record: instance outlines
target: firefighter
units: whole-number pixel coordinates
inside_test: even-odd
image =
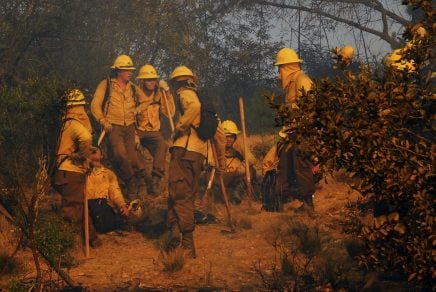
[[[91,110],[94,117],[101,125],[109,139],[113,154],[113,158],[116,168],[119,172],[119,176],[127,187],[127,196],[132,199],[138,196],[139,185],[145,178],[145,167],[141,160],[138,159],[135,147],[135,127],[137,108],[146,98],[142,90],[131,82],[135,68],[130,57],[126,55],[120,55],[115,60],[111,68],[112,69],[110,78],[101,81],[98,85],[91,103]]]
[[[175,68],[170,77],[171,85],[173,91],[179,98],[182,113],[176,126],[173,136],[173,145],[170,150],[171,155],[169,171],[169,192],[167,222],[170,232],[168,248],[170,250],[176,248],[179,244],[185,249],[192,258],[196,257],[193,234],[195,226],[194,221],[194,203],[196,194],[198,187],[198,182],[207,154],[208,142],[202,140],[198,135],[195,129],[200,125],[200,112],[201,104],[197,92],[197,79],[191,70],[185,66],[180,66]],[[220,164],[220,171],[224,166],[224,153],[225,135],[220,126],[218,126],[214,139]]]
[[[245,179],[246,174],[244,159],[245,161],[243,146],[240,139],[237,138],[240,132],[236,124],[230,120],[225,120],[222,124],[223,129],[226,136],[225,155],[225,172],[223,173],[223,177],[231,202],[237,204],[241,203],[241,194],[246,193],[246,191],[240,189],[240,187],[246,188]],[[255,178],[255,170],[251,165],[253,165],[255,161],[254,155],[248,150],[247,158],[250,164],[250,175]]]
[[[124,221],[122,217],[129,217],[129,209],[122,194],[117,178],[114,172],[102,165],[101,161],[102,155],[101,149],[98,147],[92,147],[89,158],[92,166],[89,174],[87,178],[86,189],[90,214],[92,219],[93,224],[97,232],[103,233],[115,230],[123,227]]]
[[[92,130],[90,121],[84,107],[85,103],[85,95],[78,89],[72,89],[66,93],[66,111],[59,139],[56,157],[56,164],[57,170],[53,178],[53,183],[54,187],[61,195],[61,211],[64,218],[74,223],[80,228],[83,226],[84,206],[84,194],[86,178],[86,174],[89,168],[89,162],[88,158],[91,152],[92,138]],[[90,232],[90,246],[97,246],[99,241],[94,230],[91,225]]]
[[[155,195],[159,194],[161,180],[165,173],[166,155],[169,147],[163,136],[161,130],[160,113],[172,119],[175,113],[175,107],[174,100],[167,83],[163,80],[157,81],[159,77],[154,67],[150,64],[146,64],[140,68],[139,75],[135,78],[139,79],[140,87],[144,92],[146,97],[145,102],[141,105],[141,109],[138,115],[138,123],[136,132],[139,137],[141,145],[149,151],[153,158],[152,178],[150,186],[148,190],[150,194]]]
[[[285,126],[279,134],[282,142],[272,148],[263,163],[264,167],[264,171],[271,171],[271,167],[277,167],[277,180],[275,184],[275,194],[279,196],[281,202],[291,202],[290,207],[294,209],[309,209],[313,208],[313,203],[312,199],[315,189],[315,184],[313,176],[313,172],[317,171],[318,167],[314,167],[310,161],[303,159],[301,151],[303,145],[298,145],[286,142],[288,133]],[[301,60],[295,51],[289,48],[283,48],[277,53],[274,65],[278,67],[279,74],[278,78],[285,93],[285,106],[291,109],[298,108],[296,101],[304,92],[310,90],[313,84],[309,77],[304,73],[301,67]],[[279,210],[283,207],[279,205]],[[267,207],[264,209],[271,209]]]

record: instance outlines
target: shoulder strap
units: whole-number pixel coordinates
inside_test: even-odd
[[[110,97],[111,83],[109,75],[106,79],[106,86],[105,93],[103,101],[103,107],[104,115],[106,115],[108,110],[109,100]]]
[[[131,84],[132,96],[135,102],[135,106],[138,106],[139,104],[136,93],[136,88],[134,84]]]

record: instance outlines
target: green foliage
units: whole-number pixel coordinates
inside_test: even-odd
[[[434,41],[433,37],[415,42],[407,57],[415,59],[419,72],[410,72],[387,70],[385,76],[382,80],[367,68],[362,68],[358,75],[345,70],[343,77],[334,80],[324,79],[317,82],[316,87],[297,101],[298,108],[286,108],[282,105],[273,104],[277,111],[276,121],[286,127],[287,140],[293,143],[304,143],[308,158],[320,161],[324,171],[345,169],[354,178],[359,180],[352,186],[362,193],[369,201],[374,203],[376,220],[374,225],[363,228],[360,234],[366,241],[368,249],[366,254],[360,257],[361,262],[367,266],[376,266],[382,270],[408,275],[408,279],[430,285],[434,272],[435,260],[434,251],[436,247],[434,237],[436,203],[435,192],[435,159],[434,146],[436,137],[435,118],[435,98],[432,87],[433,80],[429,79],[429,63]],[[434,36],[432,23],[424,21],[423,26]]]
[[[13,280],[10,285],[10,291],[13,292],[23,292],[32,291],[35,287],[38,284],[34,281],[36,280],[21,280],[15,279],[17,280]]]
[[[36,223],[35,239],[38,251],[52,263],[56,263],[64,258],[68,257],[70,251],[74,245],[74,235],[71,230],[71,228],[59,215],[49,215],[38,218],[37,225]]]
[[[0,172],[0,182],[4,185],[17,185],[17,179],[22,179],[21,183],[30,184],[34,179],[34,175],[38,169],[39,158],[44,157],[53,158],[55,150],[58,132],[64,110],[64,105],[61,98],[65,88],[59,81],[35,77],[26,81],[22,86],[8,88],[4,87],[0,87],[0,109],[2,118],[0,121],[0,162],[3,166]]]

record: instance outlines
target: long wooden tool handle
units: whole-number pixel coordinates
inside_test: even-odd
[[[246,181],[247,187],[247,191],[248,203],[251,208],[251,201],[253,197],[250,171],[248,157],[248,148],[246,134],[245,119],[244,108],[243,99],[241,96],[239,99],[240,113],[242,129],[242,137],[244,150],[245,172]]]
[[[90,255],[89,238],[89,217],[87,189],[87,184],[88,176],[86,176],[84,192],[84,218],[83,222],[85,247],[85,256],[87,259]]]
[[[107,131],[103,130],[100,135],[98,139],[97,145],[98,147],[101,143],[106,133],[106,132]]]
[[[209,179],[207,186],[207,187],[203,196],[202,203],[204,207],[209,201],[210,190],[211,190],[214,178],[215,178],[216,170],[215,168],[212,168]]]
[[[170,124],[171,129],[171,133],[173,133],[175,128],[173,120],[172,113],[170,111],[167,97],[166,92],[166,91],[162,89],[163,95],[164,106],[166,107]]]
[[[218,174],[218,177],[221,189],[223,195],[226,208],[228,216],[229,224],[232,232],[235,232],[235,229],[233,220],[230,208],[228,197],[225,186],[224,181],[221,174]],[[211,147],[213,154],[215,163],[215,167],[219,167],[219,163],[216,148],[213,142],[211,142]]]

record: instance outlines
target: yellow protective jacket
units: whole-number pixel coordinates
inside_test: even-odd
[[[88,165],[84,159],[90,154],[92,143],[92,137],[89,119],[82,106],[83,113],[75,112],[77,113],[67,113],[59,142],[56,158],[58,169],[61,170],[83,173],[87,172]],[[78,159],[79,155],[81,159],[85,163],[78,163],[77,159],[70,159],[69,157],[73,158],[74,155]]]
[[[265,175],[266,172],[272,170],[277,169],[279,160],[277,152],[277,144],[274,144],[273,146],[268,152],[265,156],[262,162],[262,175]]]
[[[91,172],[87,178],[86,189],[88,199],[107,199],[109,205],[115,208],[119,209],[127,204],[126,203],[119,186],[117,178],[114,172],[107,168],[103,166],[99,167],[93,167]]]
[[[208,149],[212,149],[210,145],[198,137],[197,132],[191,127],[198,127],[200,123],[200,113],[201,105],[199,99],[195,90],[183,87],[177,91],[183,111],[183,113],[180,117],[175,127],[175,132],[180,132],[181,136],[176,139],[173,143],[173,147],[180,147],[185,148],[186,146],[187,151],[191,151],[199,153],[205,157],[208,157]],[[213,140],[217,151],[218,160],[221,168],[225,167],[224,157],[226,137],[220,122]]]
[[[103,119],[106,119],[109,123],[122,126],[128,126],[135,123],[135,111],[137,104],[145,101],[146,97],[144,93],[140,88],[129,81],[124,91],[120,86],[118,81],[114,78],[110,79],[111,84],[110,95],[103,110],[103,103],[107,85],[107,80],[102,80],[98,85],[93,97],[91,104],[91,112],[96,120],[101,123]],[[134,86],[136,97],[133,96],[132,86]]]
[[[312,88],[313,84],[313,83],[309,77],[301,70],[298,71],[293,73],[288,77],[290,80],[288,84],[287,84],[285,88],[286,92],[286,97],[285,102],[287,106],[291,106],[295,101],[296,99],[302,95],[302,90],[303,88],[306,92]]]
[[[226,172],[237,172],[242,174],[245,173],[245,164],[244,159],[245,161],[244,149],[241,137],[238,137],[234,143],[232,148],[226,148],[225,155]],[[252,165],[256,162],[255,158],[249,148],[247,148],[247,155],[249,164]],[[243,160],[242,160],[237,156],[242,156]],[[241,155],[237,155],[236,151],[237,152]]]
[[[161,127],[160,118],[160,112],[166,116],[169,117],[169,116],[173,117],[175,113],[175,105],[173,96],[170,92],[166,92],[166,97],[168,108],[165,104],[163,93],[160,89],[159,91],[152,93],[149,97],[145,92],[145,99],[139,107],[138,120],[138,124],[137,128],[142,131],[159,131]]]

